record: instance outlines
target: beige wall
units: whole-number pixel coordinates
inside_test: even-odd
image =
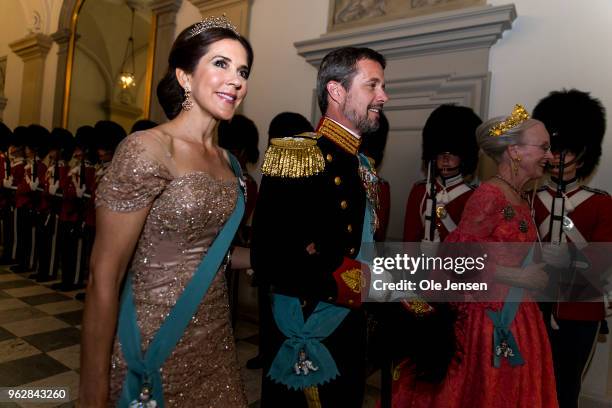
[[[326,32],[329,0],[312,0],[308,1],[292,0],[283,1],[271,0],[257,0],[252,3],[249,37],[255,52],[254,67],[249,80],[249,92],[244,104],[244,114],[254,120],[260,132],[260,149],[263,153],[267,144],[267,129],[272,118],[277,114],[284,111],[298,112],[310,119],[312,113],[312,97],[316,79],[316,69],[305,62],[303,58],[297,55],[293,42],[317,37]]]
[[[26,18],[24,10],[19,1],[8,1],[4,0],[2,6],[2,11],[0,14],[0,27],[2,27],[2,34],[0,42],[0,55],[7,55],[7,68],[4,94],[8,101],[3,116],[4,121],[8,126],[12,128],[18,125],[21,95],[21,90],[23,63],[21,59],[11,51],[8,44],[24,37],[28,33],[26,27]]]
[[[612,35],[612,3],[608,0],[591,0],[587,2],[570,0],[516,0],[518,17],[513,29],[507,32],[503,39],[492,48],[490,64],[493,75],[490,111],[491,116],[505,114],[516,102],[523,102],[530,111],[540,99],[551,90],[574,87],[584,90],[601,99],[608,112],[612,113],[612,55],[609,48]],[[609,125],[601,165],[591,184],[612,192],[612,133]],[[487,0],[492,5],[507,4],[507,0]]]

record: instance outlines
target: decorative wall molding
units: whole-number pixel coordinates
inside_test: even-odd
[[[375,49],[391,59],[449,51],[483,48],[489,48],[501,37],[503,32],[509,29],[517,16],[514,4],[499,6],[489,6],[475,7],[411,18],[407,18],[369,26],[344,30],[323,35],[319,38],[297,42],[294,44],[299,54],[317,68],[324,56],[331,50],[345,46],[363,46]]]
[[[24,124],[40,123],[41,117],[42,93],[44,84],[42,80],[44,77],[45,60],[53,41],[49,36],[39,33],[31,34],[9,44],[10,49],[23,60],[23,74],[21,88],[21,95],[19,123]]]
[[[37,33],[28,35],[25,37],[9,44],[9,46],[13,52],[17,55],[25,62],[35,59],[45,58],[53,42],[52,38],[43,34]]]
[[[386,90],[390,97],[389,101],[385,106],[385,111],[394,111],[410,109],[434,109],[441,104],[451,103],[472,107],[482,117],[486,117],[488,113],[488,93],[490,82],[490,73],[482,73],[478,74],[421,76],[386,81]]]

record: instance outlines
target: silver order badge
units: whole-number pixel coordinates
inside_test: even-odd
[[[562,225],[562,227],[563,231],[567,232],[573,230],[574,228],[574,224],[572,220],[567,216],[563,216]]]

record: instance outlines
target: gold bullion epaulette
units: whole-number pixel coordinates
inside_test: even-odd
[[[590,192],[597,194],[599,194],[609,196],[610,194],[606,191],[595,188],[594,188],[587,186],[582,186],[583,189]]]
[[[325,161],[322,153],[320,149],[317,145],[317,139],[322,135],[312,132],[308,132],[291,137],[271,139],[270,144],[265,154],[262,170],[263,175],[277,177],[295,178],[308,177],[319,173],[323,171],[325,167]]]

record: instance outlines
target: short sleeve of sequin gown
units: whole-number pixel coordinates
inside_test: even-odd
[[[141,132],[128,136],[119,146],[112,162],[99,187],[96,204],[117,212],[127,212],[150,207],[148,215],[131,262],[132,281],[137,318],[144,351],[183,291],[215,237],[234,209],[238,186],[237,181],[216,180],[203,172],[192,172],[176,177],[171,174],[172,156],[152,133]],[[220,269],[181,339],[161,370],[164,387],[165,407],[193,406],[204,407],[246,407],[246,401],[240,377],[230,320],[227,290],[223,271]],[[115,339],[111,364],[110,400],[113,407],[121,392],[126,369],[119,342]]]

